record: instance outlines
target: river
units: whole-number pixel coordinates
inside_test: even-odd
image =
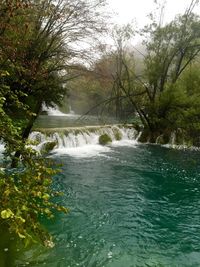
[[[70,208],[70,212],[66,215],[58,213],[53,221],[42,220],[44,224],[53,236],[55,243],[55,247],[47,250],[37,246],[16,256],[15,267],[25,266],[38,267],[74,267],[78,266],[85,267],[199,267],[200,265],[200,153],[196,151],[172,149],[155,145],[141,144],[134,140],[122,140],[106,146],[94,146],[75,147],[71,153],[57,150],[50,155],[57,162],[62,163],[62,172],[55,178],[54,187],[64,192],[64,196],[60,198],[60,203]]]

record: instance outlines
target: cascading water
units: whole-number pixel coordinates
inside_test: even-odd
[[[92,126],[94,127],[84,127],[70,128],[50,129],[43,132],[35,131],[31,133],[29,139],[38,144],[32,147],[38,151],[43,151],[47,144],[53,143],[53,147],[52,152],[56,153],[73,154],[87,154],[88,156],[89,151],[94,153],[101,151],[107,151],[109,148],[99,144],[99,137],[105,134],[111,138],[113,146],[119,145],[134,145],[137,143],[138,133],[134,128],[114,126],[106,126],[98,127]]]
[[[76,114],[75,113],[72,109],[70,104],[69,106],[69,114],[74,115],[72,114]]]
[[[47,112],[48,116],[80,116],[76,114],[75,114],[73,110],[72,110],[70,106],[70,110],[69,113],[64,113],[60,111],[57,105],[55,105],[52,107],[47,107],[44,103],[42,106],[42,110],[46,112]]]
[[[0,143],[0,152],[4,151],[5,147],[4,144]]]
[[[0,142],[0,160],[3,156],[3,152],[5,151],[5,145],[4,144]]]

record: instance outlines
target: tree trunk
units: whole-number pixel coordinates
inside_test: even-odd
[[[22,136],[22,141],[25,142],[27,141],[25,140],[27,140],[32,128],[34,123],[38,116],[41,109],[42,103],[41,101],[37,103],[35,107],[34,114],[35,112],[36,116],[31,116],[31,117],[28,123],[23,131]],[[19,150],[17,151],[16,151],[12,160],[11,164],[11,168],[16,168],[18,166],[20,155],[21,157],[21,151]]]

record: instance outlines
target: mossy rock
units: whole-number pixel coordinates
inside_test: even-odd
[[[197,138],[192,138],[194,139],[190,141],[190,145],[192,143],[194,146],[199,147],[200,147],[200,137],[195,137]]]
[[[137,131],[140,132],[142,129],[141,125],[137,123],[132,123],[133,128]]]
[[[156,143],[158,144],[165,145],[163,144],[168,144],[170,142],[170,138],[171,134],[172,133],[166,132],[160,135],[156,138]]]
[[[158,144],[162,144],[160,145],[166,144],[166,142],[164,136],[165,135],[159,135],[156,140],[157,145]]]
[[[115,135],[115,139],[118,141],[120,141],[122,138],[122,134],[119,132],[117,132],[113,135]]]
[[[57,144],[57,142],[55,141],[50,141],[52,142],[47,142],[43,144],[41,151],[41,154],[47,154],[53,150]]]
[[[111,137],[107,134],[102,134],[99,138],[99,144],[104,145],[111,143],[112,141]]]
[[[120,131],[117,129],[113,129],[114,135],[116,140],[119,141],[122,139],[122,135]]]
[[[185,146],[190,147],[194,145],[194,143],[195,139],[190,136],[188,132],[180,128],[178,128],[176,132],[176,144],[179,145],[187,145]],[[195,145],[196,147],[196,144]]]
[[[139,138],[139,142],[143,143],[150,142],[151,137],[150,134],[149,130],[145,129],[144,129],[141,134]]]

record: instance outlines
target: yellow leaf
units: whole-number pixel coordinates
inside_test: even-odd
[[[20,216],[19,216],[14,217],[18,219],[23,223],[25,223],[25,219]]]
[[[1,218],[3,219],[7,219],[11,217],[11,219],[14,215],[14,213],[9,209],[5,210],[4,209],[1,213]]]
[[[25,235],[22,234],[18,232],[18,236],[23,239],[25,238]]]

